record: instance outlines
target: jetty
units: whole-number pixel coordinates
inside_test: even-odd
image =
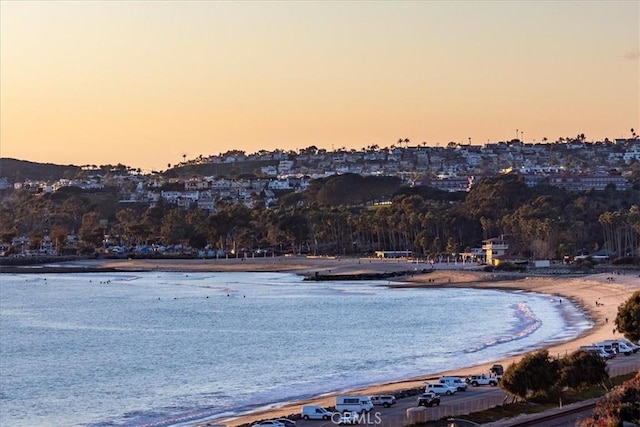
[[[304,281],[348,281],[371,280],[384,280],[392,278],[411,276],[418,274],[424,274],[431,273],[433,269],[414,269],[409,270],[386,272],[380,272],[376,273],[372,272],[344,274],[322,274],[316,271],[313,275],[305,276]]]

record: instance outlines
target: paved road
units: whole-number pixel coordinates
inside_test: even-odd
[[[452,396],[441,396],[441,407],[426,408],[428,412],[434,412],[429,418],[437,418],[450,415],[452,411],[459,414],[472,412],[484,401],[492,400],[501,402],[505,396],[505,392],[498,387],[484,386],[470,387],[467,391],[459,392]],[[416,407],[417,396],[397,400],[397,404],[389,408],[385,408],[378,406],[367,417],[366,424],[389,426],[400,426],[405,425],[407,409]],[[640,352],[629,356],[621,355],[607,362],[611,375],[616,375],[621,371],[629,371],[634,365],[636,370],[640,369]],[[334,427],[337,422],[327,421],[299,420],[296,427]],[[563,422],[568,423],[572,421],[566,420],[554,425],[561,426]],[[574,415],[574,425],[578,416]],[[456,409],[462,411],[457,413]]]
[[[544,421],[536,423],[536,427],[576,427],[577,423],[583,420],[588,417],[592,414],[592,408],[581,412],[569,414],[549,421]]]

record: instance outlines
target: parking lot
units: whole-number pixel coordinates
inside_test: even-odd
[[[436,407],[419,408],[417,416],[426,416],[426,420],[433,420],[475,412],[503,404],[506,394],[498,387],[480,386],[478,387],[471,387],[466,391],[458,392],[451,396],[441,396],[441,405]],[[363,419],[364,423],[384,427],[401,427],[409,424],[413,421],[407,416],[407,409],[416,408],[417,396],[398,399],[396,404],[388,408],[377,406]],[[609,369],[610,376],[616,376],[640,370],[640,352],[629,356],[621,355],[607,362]],[[330,421],[297,420],[297,427],[333,427],[340,421],[337,416],[335,422]]]

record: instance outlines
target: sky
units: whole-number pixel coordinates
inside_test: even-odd
[[[479,145],[518,137],[532,143],[584,134],[591,141],[631,136],[631,128],[640,129],[640,0],[630,1],[293,1],[0,1],[0,157],[59,164],[121,164],[145,170],[163,170],[182,161],[239,149],[251,154],[263,150],[297,150],[312,146],[329,150],[390,146],[407,137],[412,145],[444,146],[452,141]]]

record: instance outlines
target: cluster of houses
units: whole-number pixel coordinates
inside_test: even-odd
[[[634,162],[640,162],[640,140],[636,138],[592,143],[579,140],[551,143],[524,143],[518,140],[498,143],[488,143],[482,146],[451,143],[446,147],[402,146],[380,149],[376,145],[363,150],[344,150],[328,151],[311,147],[295,153],[278,150],[272,152],[262,151],[249,155],[236,150],[217,156],[202,157],[181,163],[178,167],[192,164],[260,161],[267,164],[260,168],[260,174],[252,179],[234,179],[200,176],[182,180],[169,180],[160,173],[141,174],[136,171],[113,173],[105,173],[100,170],[86,170],[86,179],[61,179],[54,182],[35,182],[31,181],[10,183],[6,178],[0,178],[0,190],[11,188],[51,193],[65,187],[72,186],[91,191],[99,190],[106,185],[120,187],[121,204],[138,203],[153,206],[161,200],[185,208],[194,206],[211,211],[215,210],[216,202],[223,199],[233,203],[242,203],[251,208],[258,203],[266,207],[274,206],[281,191],[303,192],[312,180],[336,174],[353,173],[364,175],[399,176],[409,185],[434,187],[446,191],[467,191],[481,178],[495,176],[501,173],[518,173],[530,187],[544,182],[570,191],[599,190],[612,186],[619,190],[629,189],[631,185],[627,177]],[[172,183],[171,190],[167,190],[166,183]]]

